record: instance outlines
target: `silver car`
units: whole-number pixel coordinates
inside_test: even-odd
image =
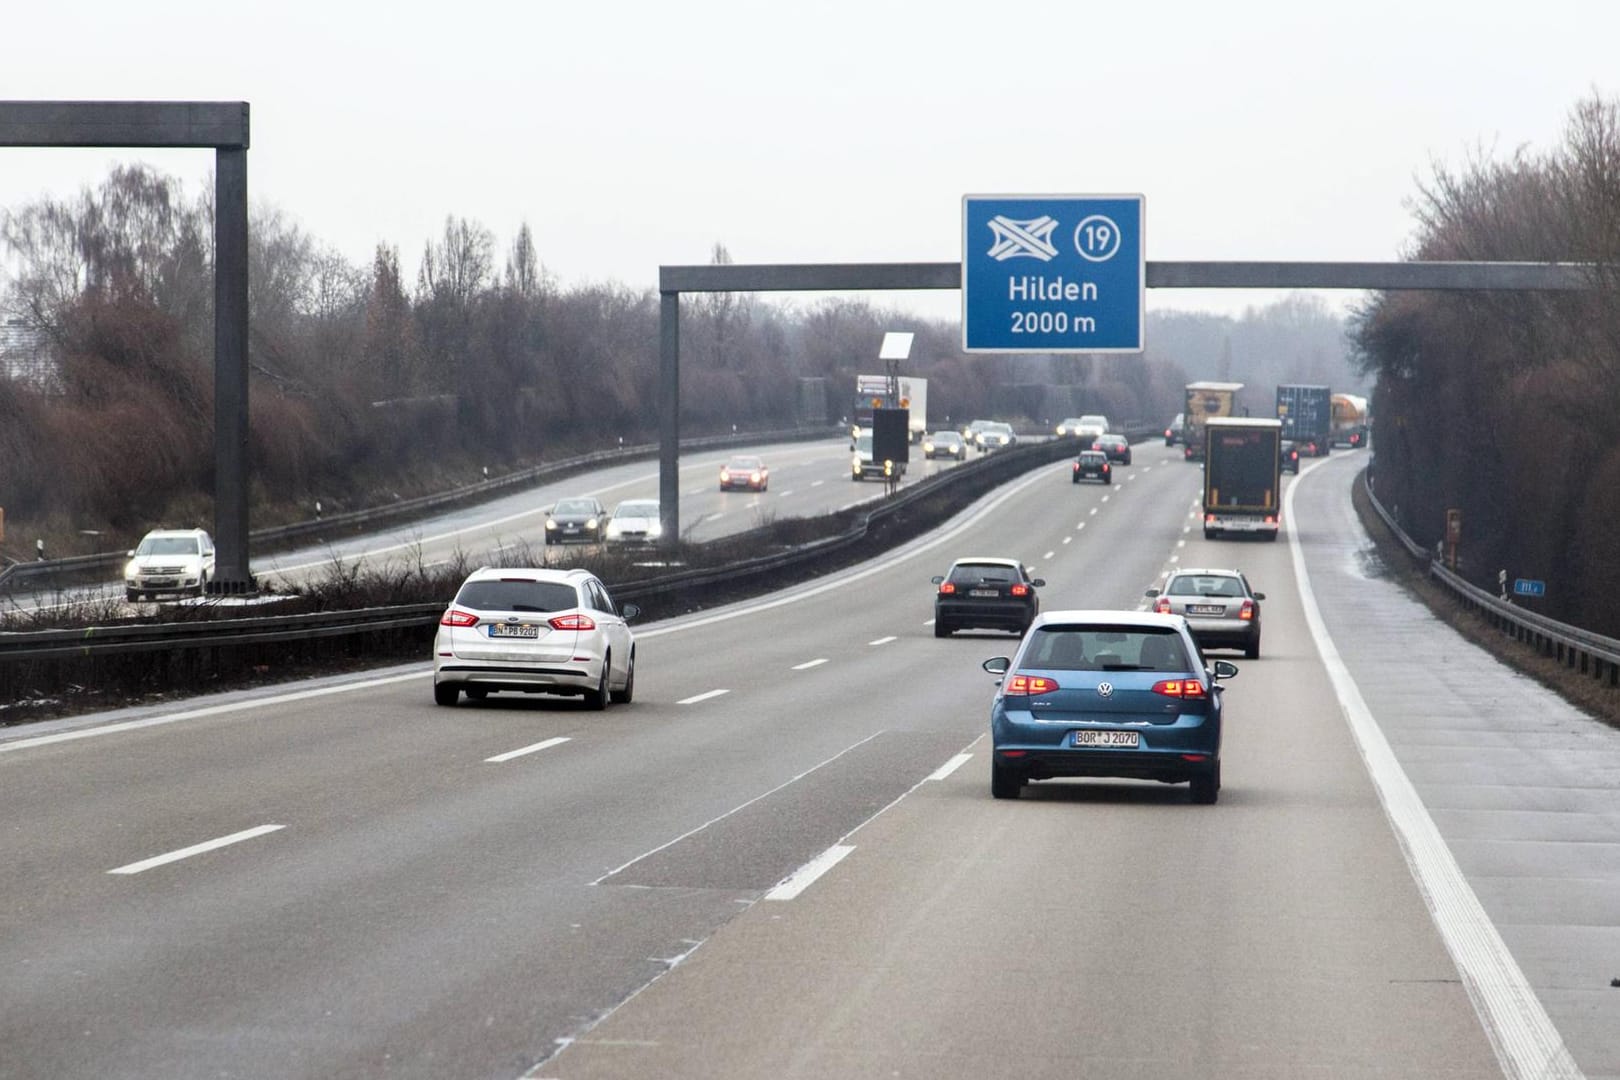
[[[434,648],[434,700],[441,706],[455,706],[461,693],[478,702],[493,692],[545,693],[583,697],[587,708],[602,709],[609,702],[630,703],[634,691],[635,642],[627,622],[640,612],[634,603],[617,607],[600,580],[584,569],[482,568],[467,577],[440,621]]]
[[[1179,569],[1170,576],[1162,589],[1150,588],[1145,594],[1154,600],[1154,612],[1183,615],[1199,647],[1242,649],[1249,660],[1260,656],[1261,630],[1261,604],[1265,594],[1254,591],[1243,572],[1232,569]]]

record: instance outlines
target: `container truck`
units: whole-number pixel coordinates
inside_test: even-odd
[[[909,410],[908,426],[910,441],[918,443],[927,432],[927,379],[901,375],[897,380],[899,391],[898,396],[890,394],[890,384],[888,375],[857,375],[856,395],[852,416],[851,442],[871,432],[873,410],[877,408],[905,408]]]
[[[1333,445],[1343,445],[1355,449],[1366,445],[1368,429],[1368,403],[1365,397],[1344,393],[1332,394],[1331,403],[1332,412],[1331,439]]]
[[[1321,456],[1329,453],[1332,424],[1331,390],[1328,386],[1316,385],[1287,384],[1278,386],[1276,392],[1276,415],[1282,422],[1283,439],[1293,442],[1302,456]]]
[[[1184,460],[1202,460],[1205,450],[1205,424],[1210,418],[1232,416],[1237,414],[1237,395],[1244,388],[1242,383],[1200,381],[1187,384],[1183,424]]]
[[[1275,542],[1280,527],[1280,453],[1283,423],[1278,419],[1216,417],[1206,421],[1203,509],[1205,538],[1212,539],[1228,533],[1256,534]]]

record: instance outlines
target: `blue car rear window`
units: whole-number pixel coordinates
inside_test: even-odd
[[[1150,628],[1108,628],[1051,625],[1037,629],[1020,663],[1020,670],[1129,670],[1179,672],[1194,671],[1180,635],[1173,631]]]

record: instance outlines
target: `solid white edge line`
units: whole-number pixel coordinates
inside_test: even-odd
[[[1327,632],[1309,580],[1292,505],[1300,480],[1326,461],[1320,459],[1302,471],[1284,495],[1284,520],[1289,522],[1290,551],[1307,623],[1372,781],[1436,927],[1451,956],[1504,1073],[1511,1078],[1560,1078],[1578,1080],[1583,1076],[1554,1024],[1472,889],[1366,703]]]
[[[796,871],[764,895],[764,900],[785,901],[795,898],[855,849],[853,845],[833,845]]]
[[[791,670],[800,671],[807,670],[827,663],[829,662],[827,658],[818,658],[793,666]]]
[[[285,825],[267,824],[133,863],[107,871],[108,874],[130,875],[191,857],[283,829]]]
[[[559,745],[570,741],[570,737],[555,737],[524,747],[484,759],[486,763],[503,763],[510,760]]]
[[[798,781],[878,737],[884,730],[880,729],[773,788],[751,799],[624,863],[589,883],[593,886],[598,885],[636,863],[657,853],[717,823]]]
[[[712,699],[721,696],[730,692],[729,689],[716,689],[693,696],[676,702],[677,705],[689,705]]]
[[[943,781],[964,764],[973,756],[967,753],[960,753],[942,765],[928,776],[928,780]]]

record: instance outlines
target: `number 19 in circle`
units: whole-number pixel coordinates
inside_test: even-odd
[[[1121,233],[1115,222],[1105,215],[1093,214],[1083,219],[1075,229],[1074,238],[1076,250],[1082,258],[1092,262],[1103,262],[1112,258],[1120,249]]]

